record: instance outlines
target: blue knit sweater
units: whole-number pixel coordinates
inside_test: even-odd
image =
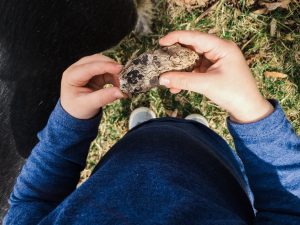
[[[152,120],[140,125],[126,134],[99,163],[90,178],[77,189],[80,173],[84,168],[90,143],[96,137],[100,116],[89,120],[78,120],[67,114],[58,103],[51,115],[47,125],[38,135],[40,141],[33,150],[18,178],[10,198],[10,208],[4,220],[4,224],[150,224],[201,224],[205,225],[264,224],[300,224],[300,139],[295,133],[277,102],[272,101],[275,111],[269,116],[255,123],[245,124],[236,124],[228,120],[229,131],[233,137],[239,157],[233,152],[222,138],[208,128],[196,122],[169,118]]]

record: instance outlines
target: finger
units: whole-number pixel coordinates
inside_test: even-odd
[[[212,65],[214,65],[207,59],[205,59],[207,58],[203,56],[205,55],[200,55],[199,65],[195,68],[194,69],[192,72],[204,73],[208,71],[206,70]]]
[[[121,92],[121,91],[119,88],[115,87],[108,87],[110,88],[105,88],[91,93],[86,96],[86,101],[90,102],[89,103],[97,108],[100,108],[119,99],[127,97]]]
[[[208,34],[195,31],[175,31],[168,34],[164,37],[160,39],[159,43],[164,46],[168,46],[173,44],[178,43],[188,46],[193,46],[194,50],[200,54],[204,54],[206,58],[211,61],[216,62],[217,60],[226,56],[229,46],[231,49],[234,45],[233,43],[219,38],[213,35]]]
[[[104,55],[100,54],[93,54],[95,55],[86,56],[82,58],[73,64],[72,66],[80,65],[89,63],[94,62],[100,61],[107,62],[113,62],[117,63],[116,61]]]
[[[112,78],[111,84],[115,86],[116,87],[120,87],[120,79],[119,74],[109,74],[113,77]]]
[[[68,69],[64,75],[64,76],[67,81],[69,85],[76,86],[81,87],[79,86],[84,86],[94,77],[98,75],[103,75],[107,73],[112,74],[117,74],[121,71],[122,67],[121,65],[118,65],[114,63],[108,62],[94,62],[90,63],[76,66]]]
[[[205,58],[207,57],[203,57],[201,62],[201,66],[200,64],[198,72],[203,73],[205,73],[212,64],[213,66],[212,62],[207,59]]]
[[[181,90],[187,90],[196,92],[201,93],[207,88],[211,79],[210,78],[211,75],[207,73],[201,73],[181,72],[167,72],[169,73],[162,74],[160,77],[159,81],[160,85],[163,85],[167,87],[167,88]]]
[[[119,87],[120,85],[119,76],[117,75],[111,74],[105,73],[107,74],[99,75],[98,75],[94,77],[89,81],[88,86],[94,89],[95,90],[103,88],[103,86],[107,84],[111,84],[116,87]]]
[[[116,87],[119,87],[120,85],[119,76],[116,74],[110,74],[106,73],[108,74],[104,74],[103,79],[104,83],[103,85],[107,84],[111,84]]]
[[[171,88],[170,87],[170,92],[173,94],[177,94],[182,91],[180,90],[182,89]]]

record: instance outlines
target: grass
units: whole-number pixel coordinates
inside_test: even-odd
[[[266,98],[273,98],[279,101],[296,131],[300,135],[300,15],[300,4],[295,1],[291,2],[288,9],[277,9],[265,15],[259,15],[252,13],[260,7],[256,4],[250,5],[245,0],[233,1],[238,4],[231,4],[224,0],[218,1],[208,15],[202,18],[203,13],[209,6],[187,10],[169,2],[173,1],[160,0],[156,6],[157,15],[154,22],[153,34],[146,37],[137,37],[131,34],[122,41],[119,45],[105,53],[123,64],[134,55],[139,54],[147,50],[156,48],[158,44],[158,39],[173,30],[197,30],[212,33],[222,38],[233,40],[241,47],[261,91]],[[199,94],[188,92],[172,95],[168,90],[155,88],[147,93],[141,94],[133,98],[116,102],[105,107],[103,112],[103,116],[98,136],[91,146],[86,168],[82,173],[82,180],[86,179],[101,158],[128,130],[128,120],[130,112],[137,107],[142,106],[150,107],[159,117],[168,116],[183,117],[191,113],[199,113],[205,116],[209,122],[211,128],[220,135],[232,146],[232,139],[226,127],[226,122],[227,113],[205,97]],[[282,79],[274,78],[268,78],[264,76],[264,71],[274,71],[288,74],[287,78]],[[269,25],[276,20],[276,32],[271,35]]]

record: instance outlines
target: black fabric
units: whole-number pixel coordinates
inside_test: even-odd
[[[37,142],[36,134],[46,125],[47,120],[59,97],[61,75],[66,68],[80,58],[87,55],[98,53],[115,45],[134,28],[137,17],[136,9],[132,0],[111,0],[107,1],[97,0],[56,0],[52,1],[40,0],[2,0],[0,4],[0,119],[1,123],[0,132],[0,221],[7,208],[7,199],[15,179],[23,162],[22,157],[26,158],[30,154],[31,150]]]

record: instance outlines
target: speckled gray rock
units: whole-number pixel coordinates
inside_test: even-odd
[[[120,87],[123,92],[129,95],[139,93],[145,92],[154,87],[159,86],[159,76],[163,73],[169,71],[192,71],[199,62],[199,55],[195,52],[176,43],[175,45],[164,47],[154,51],[149,51],[142,54],[136,58],[128,62],[125,66],[120,75]]]

